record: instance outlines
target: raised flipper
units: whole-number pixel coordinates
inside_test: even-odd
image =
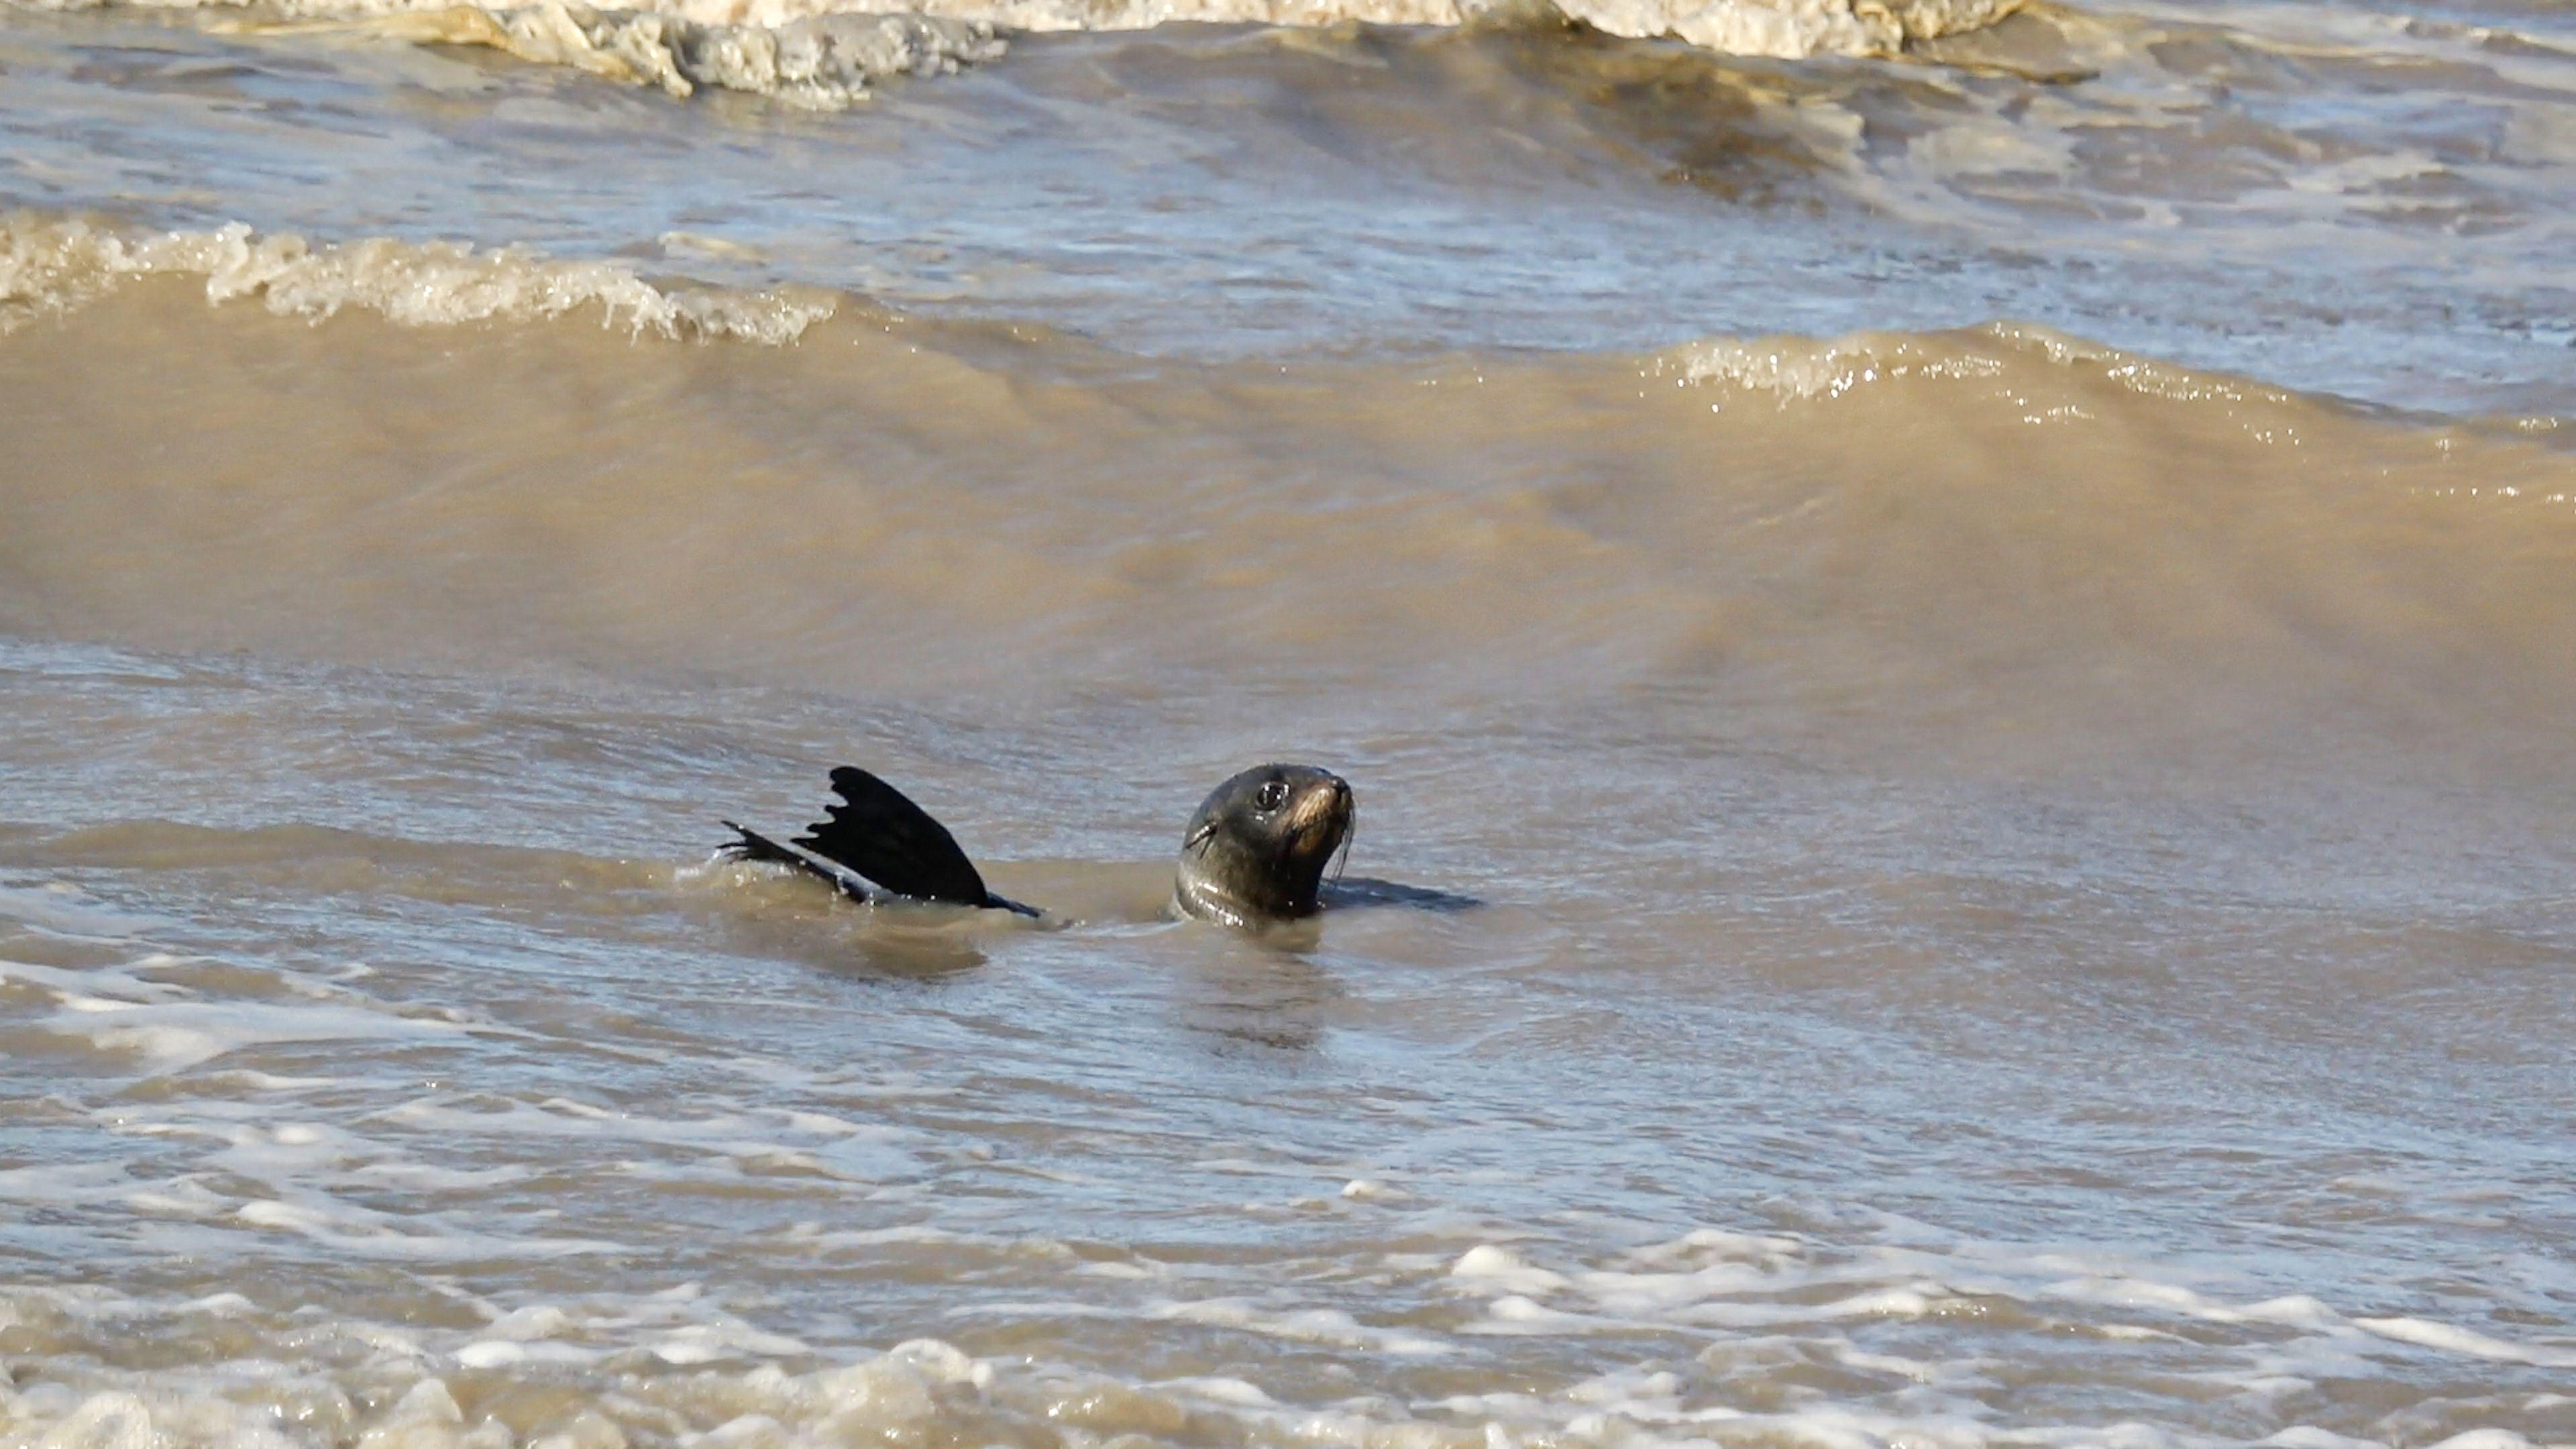
[[[719,847],[718,856],[738,860],[752,860],[791,865],[831,884],[838,892],[864,905],[899,898],[842,865],[800,847],[779,842],[727,819],[722,823],[735,831],[739,839]]]
[[[793,865],[828,881],[852,899],[871,902],[893,897],[1008,910],[1035,918],[1040,911],[992,893],[946,828],[891,786],[867,771],[845,766],[831,771],[831,783],[843,803],[827,806],[827,819],[809,827],[809,833],[785,845],[726,820],[741,839],[723,848],[737,858],[764,860]]]

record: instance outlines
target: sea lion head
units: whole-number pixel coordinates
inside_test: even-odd
[[[1184,913],[1241,927],[1309,915],[1319,909],[1317,896],[1323,871],[1347,837],[1353,818],[1353,794],[1346,781],[1326,770],[1305,765],[1267,764],[1247,770],[1218,785],[1190,819],[1179,856],[1175,899]]]

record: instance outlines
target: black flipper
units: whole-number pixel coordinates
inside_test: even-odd
[[[830,880],[845,893],[863,901],[877,898],[844,879],[844,871],[878,888],[877,894],[1008,910],[1034,917],[1039,911],[991,893],[947,829],[894,788],[867,771],[845,765],[832,771],[831,784],[844,803],[827,806],[827,819],[809,827],[809,833],[786,846],[726,821],[743,840],[729,849],[740,857],[792,864]]]
[[[721,820],[722,824],[736,832],[739,839],[719,847],[718,853],[726,859],[759,861],[801,866],[807,865],[802,855],[761,834],[730,820]]]
[[[851,871],[800,847],[784,845],[727,819],[721,823],[735,831],[739,839],[720,847],[719,854],[730,859],[764,861],[794,866],[831,884],[841,893],[862,904],[872,904],[885,897],[886,893],[872,888],[870,883]]]
[[[831,771],[831,784],[844,803],[827,806],[827,819],[816,823],[794,843],[847,867],[899,896],[974,906],[983,905],[989,893],[976,869],[946,828],[894,788],[867,771],[845,765]]]

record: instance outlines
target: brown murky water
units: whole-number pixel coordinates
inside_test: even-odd
[[[2550,243],[2551,11],[2371,30],[2333,10],[2096,14],[2095,81],[1875,62],[1722,62],[1659,43],[1366,31],[1065,38],[837,118],[727,110],[478,58],[72,17],[0,18],[13,225],[0,264],[0,1162],[0,1441],[13,1445],[1437,1446],[2562,1444],[2576,1441],[2576,845],[2576,480]],[[1358,790],[1362,888],[1311,928],[1255,939],[1162,916],[1180,823],[1215,779],[1267,757],[1328,763]],[[2212,155],[2273,158],[2162,245],[2089,201],[2050,224],[2033,177],[1905,206],[1894,125],[1957,164],[1969,112],[2089,152],[2058,198],[2173,191],[2051,106],[2128,115],[2136,144],[2193,95],[2218,119],[2346,105],[2340,160],[2202,124]],[[797,826],[842,761],[895,779],[1043,919],[844,904],[763,868],[706,863],[722,817]],[[2357,191],[2301,223],[2373,243],[2314,276],[2243,257],[2327,166],[2386,179],[2423,116],[2353,74],[2461,102],[2487,83],[2423,53],[2467,45],[2513,72],[2511,143],[2459,159],[2442,196],[2522,197],[2522,220],[2431,241]],[[1778,170],[1785,196],[1672,182],[1670,137],[1600,138],[1719,74],[1832,162]],[[801,154],[819,221],[738,255],[647,211],[683,171],[752,227]],[[631,157],[519,231],[553,162],[624,127]],[[1159,159],[1050,172],[1025,126],[1052,107],[1068,155]],[[1552,161],[1467,167],[1504,115]],[[335,193],[301,184],[331,114],[346,131]],[[430,195],[474,253],[430,245],[399,217]],[[1132,222],[1109,254],[1057,220]],[[1155,194],[1208,202],[1158,235]]]

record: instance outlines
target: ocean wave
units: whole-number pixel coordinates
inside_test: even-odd
[[[1380,1393],[1323,1403],[1284,1400],[1236,1375],[1125,1376],[1032,1355],[976,1356],[937,1338],[913,1338],[886,1350],[826,1350],[743,1320],[691,1285],[663,1293],[509,1307],[461,1293],[463,1325],[434,1327],[307,1319],[289,1351],[142,1370],[103,1366],[62,1374],[60,1357],[139,1327],[216,1341],[276,1320],[242,1295],[226,1292],[181,1302],[28,1287],[2,1296],[46,1371],[0,1393],[20,1443],[284,1445],[289,1423],[333,1441],[465,1449],[521,1443],[554,1449],[650,1442],[792,1446],[953,1441],[1047,1445],[1227,1443],[1276,1449],[1478,1449],[1534,1442],[1594,1449],[1923,1442],[1969,1445],[2100,1442],[2076,1423],[2012,1422],[1997,1411],[1988,1361],[1875,1352],[1836,1322],[1781,1333],[1685,1332],[1704,1346],[1538,1386],[1463,1375],[1451,1394],[1405,1403]],[[2269,1436],[2195,1434],[2137,1422],[2117,1442],[2318,1446],[2386,1443],[2421,1416],[2401,1409],[2377,1419],[2309,1398],[2310,1376],[2352,1370],[2368,1339],[2342,1323],[2215,1351],[2199,1376],[2250,1406],[2288,1401],[2258,1418],[2292,1421]],[[2434,1421],[2458,1449],[2529,1445],[2533,1440],[2493,1421],[2528,1420],[2513,1391],[2481,1383]],[[1988,1296],[1967,1317],[2012,1320],[2011,1299]],[[2081,1325],[2042,1318],[2019,1326],[2092,1337]],[[1834,1386],[1783,1395],[1775,1381],[1786,1376]],[[2137,1342],[2188,1343],[2154,1329]],[[313,1350],[342,1347],[336,1365]],[[2302,1421],[2301,1409],[2340,1427]]]
[[[1,347],[31,422],[68,416],[14,479],[8,530],[32,565],[0,589],[0,619],[73,620],[86,635],[163,648],[240,647],[377,662],[611,660],[887,698],[1005,695],[1051,678],[1229,680],[1246,666],[1513,698],[1537,676],[1564,692],[1684,682],[1787,715],[1832,700],[1902,701],[1906,719],[2060,721],[2075,753],[2167,729],[2133,710],[2142,690],[2198,701],[2209,732],[2315,707],[2364,728],[2342,693],[2353,656],[2383,650],[2379,719],[2446,718],[2471,679],[2480,705],[2460,737],[2517,743],[2564,707],[2561,523],[2576,489],[2567,454],[2536,435],[2423,424],[2030,326],[1709,340],[1657,356],[1308,361],[1281,387],[1266,361],[1216,368],[1115,352],[1041,326],[920,316],[895,324],[856,295],[798,348],[605,345],[590,312],[385,339],[366,326],[303,327],[290,290],[254,306],[208,307],[172,276]],[[423,488],[434,452],[382,437],[433,437],[471,417],[496,439],[487,467]],[[14,282],[0,250],[0,294],[23,315],[126,275],[101,262]],[[125,387],[137,349],[242,359],[173,388]],[[79,237],[130,271],[153,244],[52,228],[39,262]],[[188,529],[134,532],[123,520],[144,507],[183,511]],[[135,439],[196,438],[177,473]],[[1107,877],[1078,891],[1114,917],[1129,888]],[[2424,584],[2397,588],[2376,570],[2394,552]],[[1132,425],[1136,417],[1210,419],[1205,431]],[[675,566],[725,587],[673,592]]]
[[[597,305],[604,326],[667,339],[730,338],[775,345],[792,341],[837,310],[828,294],[661,288],[615,262],[553,260],[515,246],[490,251],[448,242],[412,243],[380,238],[317,246],[292,233],[261,237],[239,223],[212,230],[130,235],[84,221],[48,221],[21,214],[0,222],[0,335],[39,317],[73,312],[134,278],[201,275],[211,304],[258,296],[271,312],[320,320],[349,307],[372,311],[402,325],[423,326],[550,319]]]
[[[1708,339],[1656,357],[1649,371],[1687,383],[1731,385],[1741,390],[1771,394],[1781,403],[1837,398],[1876,381],[1907,379],[1994,379],[2029,361],[2096,368],[2106,378],[2131,391],[2175,402],[2250,402],[2286,406],[2294,401],[2292,393],[2221,374],[2188,368],[2039,325],[2001,320],[1973,329],[1948,333],[1861,332],[1828,338],[1786,336]]]
[[[966,65],[999,57],[1007,47],[983,18],[825,11],[770,23],[721,21],[650,10],[602,9],[554,0],[523,6],[426,5],[349,15],[349,9],[372,10],[377,0],[336,7],[325,0],[295,0],[296,19],[231,22],[225,28],[248,33],[362,32],[418,44],[480,45],[541,64],[563,65],[615,80],[655,86],[680,99],[709,87],[759,94],[817,110],[843,109],[864,96],[872,83],[893,75],[954,73]]]
[[[844,108],[888,75],[949,73],[1004,53],[1006,32],[1122,31],[1182,22],[1318,27],[1356,23],[1448,27],[1495,19],[1569,19],[1622,38],[1674,38],[1720,53],[1795,59],[1821,55],[1890,57],[1921,43],[1984,29],[2021,9],[2027,0],[1152,0],[787,0],[675,0],[634,9],[596,8],[569,0],[486,6],[435,0],[273,0],[250,7],[245,0],[17,0],[44,9],[249,10],[251,18],[224,22],[226,29],[253,32],[332,30],[370,33],[409,43],[483,45],[535,62],[564,65],[686,97],[708,86],[768,95],[815,108]]]

